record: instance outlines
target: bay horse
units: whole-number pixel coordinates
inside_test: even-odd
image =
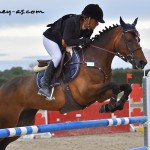
[[[68,88],[70,88],[74,102],[78,105],[81,110],[97,101],[101,103],[108,99],[110,99],[109,103],[104,105],[100,109],[100,113],[107,112],[113,112],[117,110],[122,110],[123,106],[132,90],[130,85],[126,83],[120,85],[111,81],[112,76],[111,69],[112,60],[116,55],[122,59],[131,63],[134,69],[143,69],[147,62],[141,47],[140,42],[139,34],[135,27],[137,23],[137,17],[132,24],[125,23],[120,16],[120,25],[114,25],[107,28],[94,37],[89,45],[82,48],[80,55],[81,60],[79,72],[76,78],[75,78],[68,83]],[[38,89],[36,82],[36,73],[31,73],[31,74],[13,79],[4,84],[0,88],[0,128],[8,128],[20,126],[29,126],[34,124],[35,115],[39,109],[53,111],[61,111],[64,107],[66,103],[66,99],[62,85],[55,86],[54,94],[55,100],[47,101],[45,97],[37,95]],[[18,139],[20,137],[9,137],[7,138],[0,139],[0,150],[5,150],[8,144]],[[117,95],[123,91],[122,97],[117,102]],[[92,62],[92,65],[88,65],[87,66],[88,62]],[[76,110],[73,108],[66,112]]]

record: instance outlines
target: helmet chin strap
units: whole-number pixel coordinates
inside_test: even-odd
[[[88,29],[90,29],[90,23],[91,17],[89,17],[88,20]]]
[[[82,30],[85,30],[86,29],[84,25],[84,22],[82,25]]]

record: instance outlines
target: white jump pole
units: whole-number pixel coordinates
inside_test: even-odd
[[[143,88],[143,104],[144,116],[146,116],[147,120],[147,121],[144,125],[144,147],[135,148],[129,149],[132,150],[150,150],[150,71],[146,77],[144,72],[144,75],[142,84]]]
[[[148,149],[149,150],[150,150],[150,71],[146,77],[143,77],[143,90],[144,88],[143,93],[143,103],[144,115],[147,116],[147,121],[144,128],[144,144]]]

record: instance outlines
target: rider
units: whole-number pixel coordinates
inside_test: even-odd
[[[48,86],[53,76],[55,70],[61,61],[62,55],[61,49],[70,46],[76,46],[88,44],[91,40],[90,39],[91,34],[92,36],[93,31],[98,24],[101,23],[106,23],[103,19],[103,12],[99,5],[95,4],[89,4],[83,10],[81,15],[74,15],[72,14],[64,16],[52,24],[46,25],[49,27],[43,34],[43,43],[45,48],[51,57],[52,58],[50,62],[49,62],[43,78],[42,77],[41,87],[38,92],[41,95],[43,95],[47,97],[50,97],[52,89]]]

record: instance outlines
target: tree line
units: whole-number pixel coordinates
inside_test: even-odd
[[[129,84],[136,83],[142,84],[142,79],[144,75],[144,71],[140,70],[135,70],[127,68],[126,69],[120,68],[118,69],[116,69],[112,70],[112,81],[113,81],[119,84],[126,83],[131,83]],[[10,80],[17,77],[26,75],[32,72],[31,70],[25,70],[21,67],[12,67],[12,68],[8,70],[0,71],[0,86],[9,80]],[[147,70],[145,72],[146,76],[148,72],[149,71],[150,71],[150,70]]]
[[[129,69],[130,68],[125,69],[121,68],[119,69],[114,69],[112,72],[112,79],[113,81],[118,83],[120,84],[124,83],[128,83],[132,84],[133,83],[137,83],[142,84],[142,79],[144,75],[148,75],[147,74],[150,70],[150,69],[146,70],[145,69],[145,74],[143,70]]]
[[[0,71],[0,86],[9,80],[13,79],[14,78],[28,74],[32,71],[30,70],[25,70],[21,67],[12,67],[12,68],[8,70],[9,69],[2,71]]]

